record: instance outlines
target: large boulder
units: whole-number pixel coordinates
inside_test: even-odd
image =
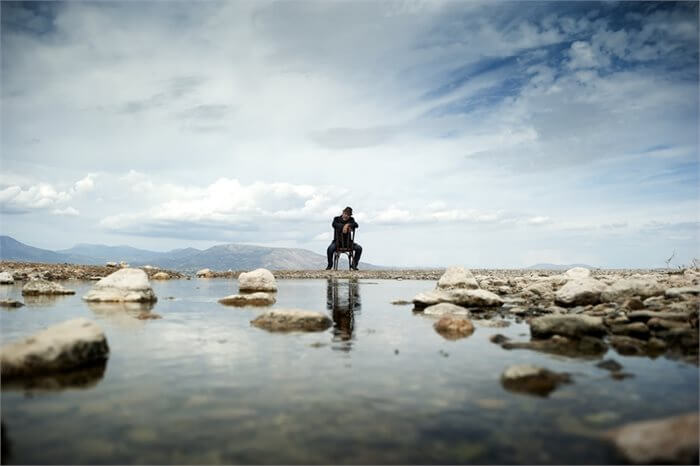
[[[442,316],[434,325],[434,330],[448,340],[453,340],[466,337],[470,335],[474,332],[474,327],[471,321],[465,317],[447,314]]]
[[[546,397],[561,384],[571,382],[569,375],[564,373],[558,373],[536,366],[526,364],[509,366],[501,376],[501,382],[503,387],[510,391]]]
[[[591,277],[591,272],[589,269],[582,267],[575,267],[568,270],[562,274],[567,280],[574,279],[582,279]]]
[[[537,297],[545,299],[551,299],[553,293],[553,289],[551,281],[547,280],[542,280],[531,284],[524,288],[522,293],[526,295]]]
[[[75,294],[75,290],[70,290],[65,288],[60,284],[39,278],[34,278],[22,287],[22,294],[26,296],[43,295],[66,295]]]
[[[437,289],[478,289],[479,286],[473,274],[468,270],[462,267],[448,267],[437,283]]]
[[[698,412],[693,412],[684,415],[655,420],[630,423],[608,432],[607,436],[612,440],[618,451],[627,462],[637,464],[698,464],[699,443],[698,439],[699,431]]]
[[[627,279],[620,279],[615,281],[601,293],[601,300],[605,302],[621,301],[627,298],[637,296],[643,299],[664,294],[664,288],[654,280],[646,279],[631,278]]]
[[[200,270],[196,272],[196,277],[199,278],[209,278],[214,277],[214,273],[208,268],[206,268]]]
[[[256,293],[231,295],[220,299],[218,302],[222,304],[236,306],[268,306],[273,304],[276,302],[276,298],[272,294],[264,292],[254,292]]]
[[[272,273],[268,269],[260,268],[252,271],[241,273],[238,278],[240,291],[277,291],[277,287],[275,279]]]
[[[448,290],[435,290],[418,294],[413,298],[413,302],[416,308],[422,308],[445,302],[467,307],[497,307],[503,305],[504,300],[494,293],[480,289],[452,289]]]
[[[41,375],[72,370],[78,368],[101,362],[107,359],[109,350],[104,332],[98,325],[84,318],[77,318],[50,327],[20,341],[8,344],[0,348],[1,373],[4,378]]]
[[[320,312],[297,309],[284,309],[280,308],[271,310],[264,313],[252,320],[251,324],[257,327],[270,331],[277,332],[300,331],[324,331],[332,325],[332,320],[326,315]]]
[[[426,307],[422,312],[426,315],[434,315],[439,316],[448,314],[459,315],[463,315],[470,316],[470,311],[464,307],[449,303],[445,302]]]
[[[606,290],[607,285],[599,281],[592,278],[576,278],[569,281],[555,293],[555,302],[560,305],[565,306],[571,306],[593,304],[597,304],[601,302],[601,293]]]
[[[560,335],[575,338],[581,338],[588,335],[599,336],[606,334],[606,329],[602,317],[596,317],[583,314],[565,314],[561,315],[548,315],[535,318],[530,321],[530,329],[533,338],[547,338],[553,335]]]
[[[10,273],[6,272],[0,272],[0,284],[14,284],[14,279],[12,275]]]
[[[150,285],[146,272],[140,269],[130,268],[123,268],[98,281],[83,299],[92,302],[155,302],[157,298]]]

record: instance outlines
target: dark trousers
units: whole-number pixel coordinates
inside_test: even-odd
[[[358,266],[362,252],[362,248],[359,244],[355,243],[353,245],[354,252],[353,255],[353,266]],[[336,250],[336,241],[332,241],[327,250],[327,254],[328,266],[333,266],[333,256]]]

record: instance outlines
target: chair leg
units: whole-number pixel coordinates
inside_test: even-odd
[[[333,270],[337,270],[339,259],[339,255],[336,251],[334,254],[333,261]]]
[[[352,251],[348,253],[349,270],[352,270],[353,258],[353,253]]]

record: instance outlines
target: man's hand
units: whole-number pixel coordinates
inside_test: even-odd
[[[350,224],[345,224],[343,227],[342,233],[343,232],[345,234],[349,233],[351,226]]]

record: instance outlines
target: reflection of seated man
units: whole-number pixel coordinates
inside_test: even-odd
[[[345,295],[345,287],[340,287],[338,281],[329,279],[327,282],[327,309],[332,310],[332,316],[334,324],[333,335],[343,341],[348,341],[352,339],[354,327],[354,315],[355,309],[360,309],[359,294],[359,288],[356,280],[350,280],[347,285],[347,295]]]
[[[341,216],[334,217],[332,223],[332,227],[334,230],[334,238],[327,250],[327,265],[326,270],[332,269],[333,257],[337,247],[335,239],[338,233],[343,234],[343,241],[347,240],[351,231],[359,227],[359,226],[352,216],[352,207],[346,207],[343,211]],[[355,242],[353,246],[354,251],[353,256],[353,263],[349,266],[353,270],[358,270],[358,266],[362,252],[362,247]]]

